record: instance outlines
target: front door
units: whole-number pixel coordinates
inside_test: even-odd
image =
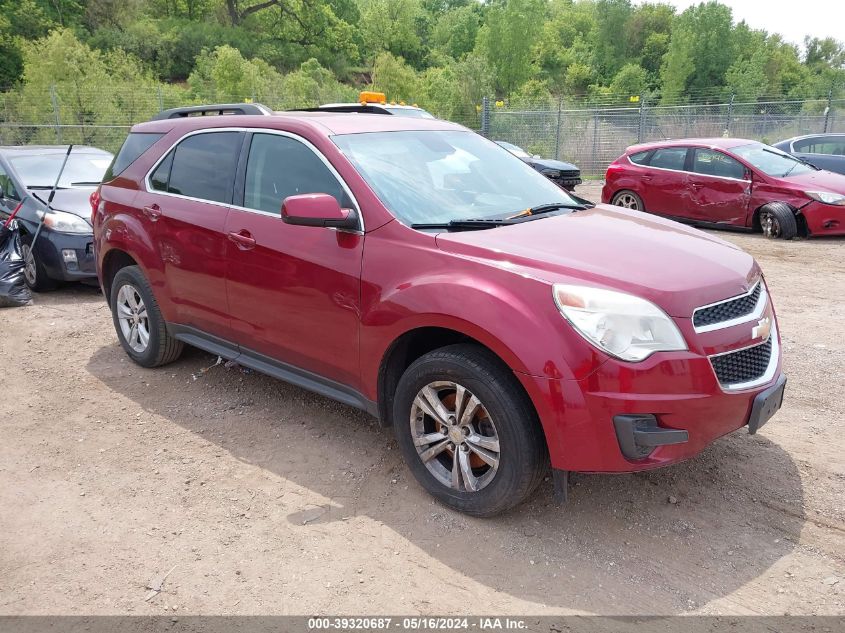
[[[694,148],[693,152],[691,173],[689,177],[689,183],[691,199],[690,206],[691,217],[698,221],[739,226],[745,226],[751,192],[751,181],[746,178],[746,169],[741,163],[719,151],[705,148]]]
[[[231,339],[229,312],[225,283],[226,259],[228,248],[225,225],[233,193],[235,174],[244,134],[240,132],[225,131],[193,134],[181,141],[158,165],[150,176],[151,192],[141,191],[136,206],[143,210],[140,221],[146,224],[162,263],[165,295],[171,297],[176,312],[168,317],[177,324],[190,326],[225,339]]]
[[[308,193],[325,193],[335,196],[343,208],[355,205],[337,176],[317,150],[301,139],[278,133],[254,133],[251,139],[246,164],[243,168],[243,188],[236,195],[237,207],[233,207],[226,222],[226,232],[229,237],[227,281],[232,326],[243,353],[253,352],[359,390],[358,344],[360,301],[360,278],[364,238],[363,234],[316,227],[288,225],[281,220],[281,204],[289,196]]]

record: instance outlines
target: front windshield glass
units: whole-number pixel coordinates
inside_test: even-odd
[[[396,107],[386,107],[385,109],[394,115],[415,118],[435,119],[435,117],[427,111],[418,108]]]
[[[50,187],[54,185],[65,156],[65,152],[46,154],[33,154],[9,157],[10,162],[19,175],[25,186],[29,188],[44,187]],[[92,186],[100,183],[106,170],[111,163],[112,155],[107,153],[83,153],[77,154],[71,153],[59,182],[59,187],[66,188],[77,186]]]
[[[332,138],[393,215],[408,224],[447,223],[453,220],[507,218],[532,207],[548,204],[579,205],[576,201],[550,181],[504,149],[470,131],[397,131],[339,135]]]
[[[510,143],[502,141],[496,141],[497,144],[509,151],[516,156],[523,159],[531,157],[526,151],[519,147]]]
[[[816,170],[812,167],[781,151],[758,143],[733,147],[732,152],[766,174],[771,176],[780,177],[805,174]]]

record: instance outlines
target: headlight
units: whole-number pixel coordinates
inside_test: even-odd
[[[819,191],[807,191],[806,193],[810,198],[826,204],[841,206],[845,206],[845,195],[831,192]]]
[[[613,356],[626,361],[636,362],[644,360],[656,351],[682,351],[688,349],[684,338],[671,318],[651,302],[629,294],[604,289],[562,284],[554,284],[553,289],[554,299],[561,313],[580,335],[592,344]]]
[[[46,214],[42,211],[38,211],[39,218],[43,218],[44,225],[55,231],[70,233],[92,233],[92,228],[85,220],[80,217],[70,213],[53,210],[49,210]]]
[[[549,178],[560,178],[561,174],[560,170],[549,168],[541,170],[541,174]]]

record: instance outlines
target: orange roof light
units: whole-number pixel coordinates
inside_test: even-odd
[[[371,103],[386,104],[386,97],[384,93],[371,91],[362,91],[359,96],[359,101],[363,104]]]

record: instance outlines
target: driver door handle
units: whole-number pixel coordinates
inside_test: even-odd
[[[158,204],[154,204],[150,206],[144,206],[143,209],[144,214],[153,222],[157,221],[162,214],[162,211]]]
[[[249,250],[255,247],[256,241],[247,230],[242,230],[238,232],[228,232],[228,239],[237,245],[240,250]]]

